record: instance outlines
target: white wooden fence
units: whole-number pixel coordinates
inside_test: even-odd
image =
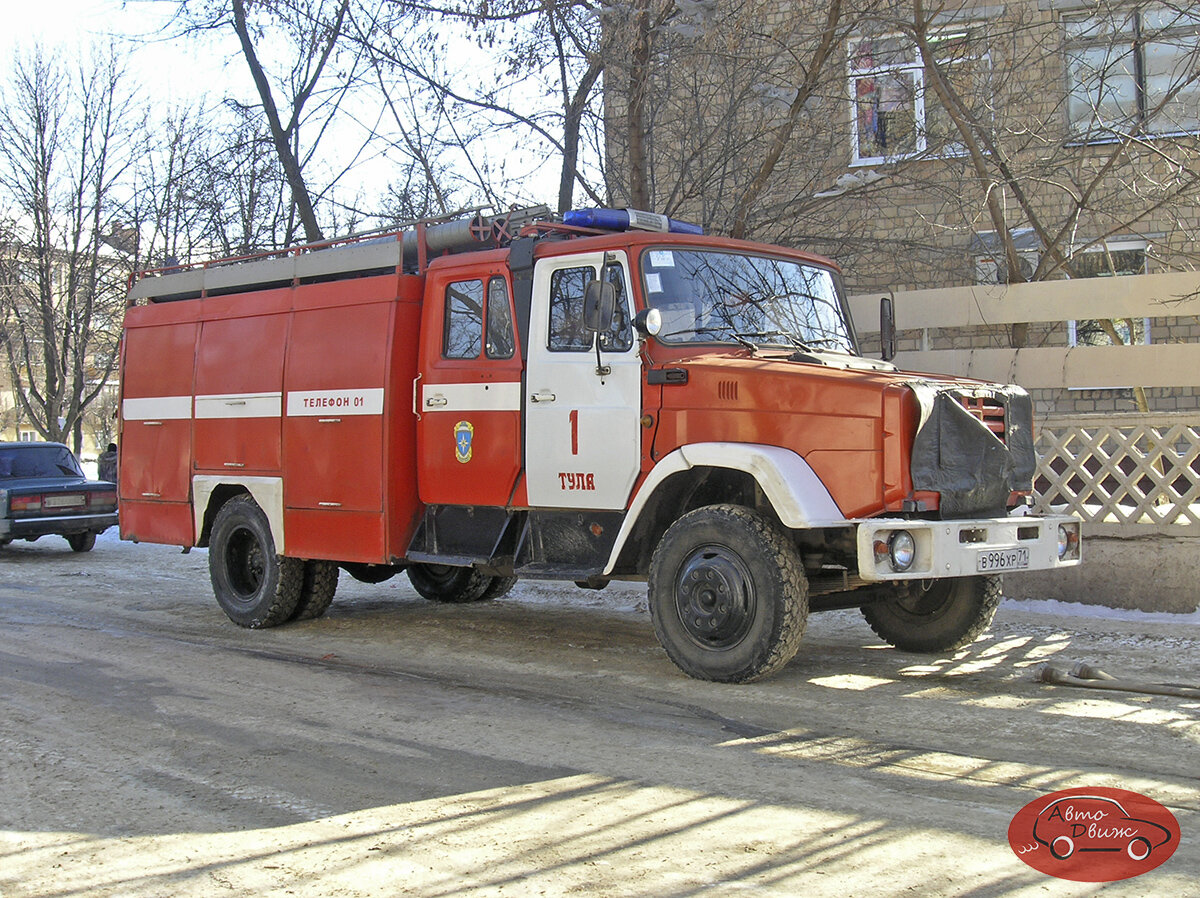
[[[1088,533],[1093,535],[1132,536],[1155,534],[1200,537],[1200,415],[1120,415],[1058,417],[1042,423],[1035,444],[1040,459],[1035,487],[1039,511],[1068,510],[1089,522]]]

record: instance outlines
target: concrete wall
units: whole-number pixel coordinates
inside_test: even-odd
[[[1005,575],[1003,593],[1008,598],[1049,599],[1115,608],[1187,614],[1200,610],[1200,538],[1157,536],[1129,538],[1088,537],[1085,526],[1083,562],[1077,567],[1055,572],[1035,572]]]

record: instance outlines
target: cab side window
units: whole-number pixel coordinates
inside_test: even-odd
[[[486,353],[489,359],[507,359],[513,356],[515,344],[513,334],[510,297],[507,283],[503,277],[492,277],[488,284],[487,311],[487,330]]]
[[[482,280],[453,282],[446,287],[443,344],[443,357],[450,359],[473,359],[479,357],[482,346],[484,289]]]
[[[552,351],[590,351],[593,345],[593,337],[584,326],[584,295],[586,286],[597,274],[592,266],[555,270],[551,275],[549,305],[549,327],[548,348]],[[613,331],[600,333],[600,347],[602,351],[615,352],[627,351],[633,344],[632,331],[624,289],[624,277],[622,269],[617,266],[609,266],[608,279],[617,288],[617,302],[613,320]]]
[[[549,350],[554,351],[588,351],[592,345],[591,336],[583,326],[583,301],[586,284],[594,277],[594,269],[590,266],[555,270],[551,276],[549,304]]]
[[[633,347],[633,335],[631,317],[628,312],[628,303],[625,294],[625,281],[623,268],[611,264],[607,269],[607,280],[614,285],[617,297],[610,329],[599,334],[600,349],[605,352],[624,352]]]

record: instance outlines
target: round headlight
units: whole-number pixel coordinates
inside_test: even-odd
[[[662,312],[656,308],[642,309],[634,316],[634,327],[640,337],[655,336],[662,330]]]
[[[1057,552],[1059,559],[1063,559],[1067,554],[1071,547],[1072,543],[1072,534],[1065,525],[1059,524],[1057,530]]]
[[[888,542],[888,549],[891,566],[897,572],[907,571],[915,561],[915,541],[911,533],[905,530],[894,531]]]

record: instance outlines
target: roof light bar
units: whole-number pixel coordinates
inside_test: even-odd
[[[698,225],[671,219],[663,215],[632,209],[582,209],[566,211],[563,215],[563,223],[568,225],[622,231],[637,229],[667,233],[676,233],[702,235],[705,231]]]

